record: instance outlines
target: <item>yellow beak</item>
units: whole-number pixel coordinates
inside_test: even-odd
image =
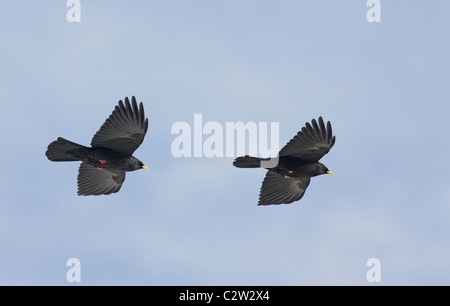
[[[327,171],[328,174],[334,175],[334,173],[330,171]]]
[[[148,170],[150,169],[148,167],[144,165],[144,166],[141,167],[145,169]]]

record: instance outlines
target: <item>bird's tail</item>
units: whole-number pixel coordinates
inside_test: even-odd
[[[234,160],[233,164],[235,167],[242,168],[260,168],[261,166],[261,161],[267,161],[271,159],[269,158],[264,158],[252,157],[247,155],[245,156],[238,157]]]
[[[87,147],[83,146],[67,140],[61,137],[58,137],[57,140],[49,144],[46,153],[46,155],[50,161],[77,161],[81,160],[82,153],[86,151]]]

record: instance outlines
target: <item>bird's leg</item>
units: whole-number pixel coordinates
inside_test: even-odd
[[[286,171],[288,174],[292,174],[294,172],[291,170],[286,170]],[[286,178],[290,178],[290,176],[286,175],[283,176]]]
[[[99,160],[99,161],[102,165],[107,163],[107,161],[105,160]],[[97,169],[102,170],[103,170],[103,168],[98,166],[96,166]]]

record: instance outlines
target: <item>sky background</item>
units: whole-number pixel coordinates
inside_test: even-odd
[[[74,285],[66,281],[67,259],[74,257],[81,261],[81,285],[374,285],[366,280],[368,258],[379,258],[381,266],[381,285],[450,285],[450,119],[450,32],[450,1],[381,1],[381,23],[368,23],[366,1],[253,1],[249,0],[177,1],[81,1],[81,23],[68,23],[66,1],[2,1],[0,5],[0,78],[2,147],[0,151],[0,285]],[[266,171],[262,169],[239,169],[232,166],[233,158],[174,158],[171,152],[171,126],[180,120],[192,124],[194,113],[202,114],[203,122],[279,122],[281,147],[308,122],[319,116],[331,121],[337,139],[334,148],[321,160],[335,175],[314,177],[303,199],[290,205],[257,206],[259,190]],[[120,193],[107,196],[77,197],[78,162],[52,163],[45,157],[46,146],[59,136],[86,146],[120,99],[133,95],[144,103],[150,126],[144,142],[134,155],[151,169],[128,173]]]

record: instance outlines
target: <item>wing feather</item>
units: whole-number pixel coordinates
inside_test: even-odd
[[[129,156],[140,146],[144,139],[148,128],[148,120],[145,116],[144,108],[142,103],[142,101],[138,107],[135,97],[133,95],[131,105],[127,96],[125,99],[125,104],[121,99],[112,113],[94,136],[91,142],[91,147],[99,147],[108,148],[116,152]]]
[[[310,177],[295,177],[287,178],[280,174],[274,171],[268,171],[261,187],[259,201],[258,205],[285,204],[289,204],[302,198],[310,182]]]
[[[109,194],[114,193],[119,191],[125,178],[125,171],[106,169],[99,169],[94,166],[88,164],[84,162],[80,165],[78,177],[78,195],[94,195]]]
[[[311,122],[311,124],[307,122],[303,128],[280,150],[280,157],[285,157],[287,156],[299,158],[309,162],[317,162],[335,145],[335,138],[332,131],[331,123],[328,121],[326,127],[322,117],[319,117],[318,123],[314,118]]]

